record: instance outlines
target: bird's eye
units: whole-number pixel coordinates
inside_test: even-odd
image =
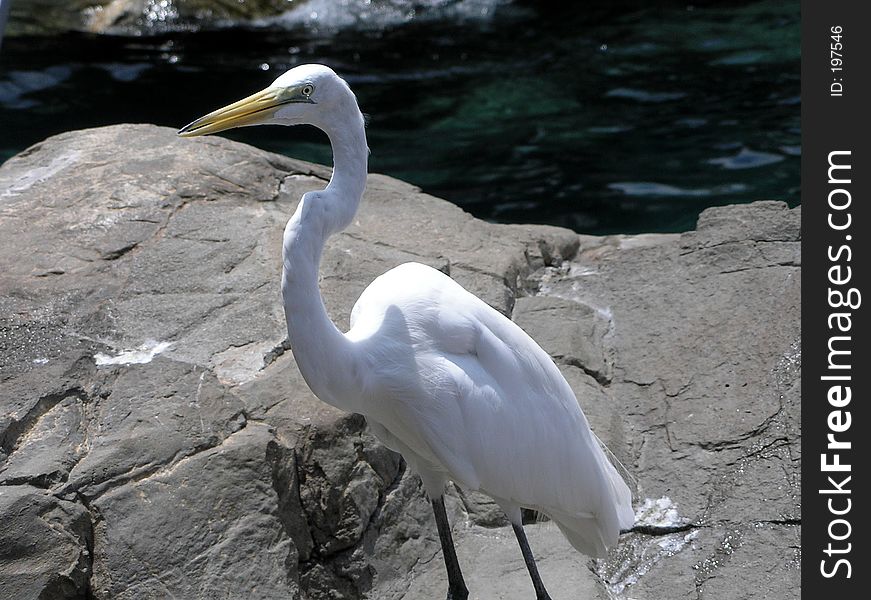
[[[311,84],[306,84],[302,89],[301,91],[302,95],[306,97],[310,97],[314,91],[314,86]]]

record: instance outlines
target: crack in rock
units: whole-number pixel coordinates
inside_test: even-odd
[[[0,448],[7,457],[11,456],[20,444],[22,440],[43,416],[64,400],[71,397],[86,402],[86,392],[77,384],[58,392],[53,392],[40,397],[38,401],[27,412],[22,418],[12,420],[0,434]]]

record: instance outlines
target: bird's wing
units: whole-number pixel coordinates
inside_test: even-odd
[[[391,283],[390,301],[377,320],[380,336],[372,330],[372,339],[379,339],[383,355],[372,364],[389,365],[386,370],[378,368],[382,413],[376,418],[410,448],[440,465],[458,484],[482,490],[508,505],[529,506],[579,519],[603,519],[608,539],[616,537],[621,522],[631,521],[631,499],[627,487],[603,454],[572,391],[553,361],[521,328],[439,272],[420,265],[394,269],[382,283]],[[391,345],[385,339],[395,344],[396,353],[385,349]],[[368,311],[363,307],[358,320]]]
[[[430,426],[426,433],[430,445],[452,473],[474,471],[480,488],[493,497],[505,508],[524,506],[540,509],[554,519],[576,547],[587,554],[598,556],[616,542],[621,528],[631,527],[634,517],[629,489],[602,451],[570,387],[550,357],[522,329],[482,302],[473,319],[476,332],[473,346],[468,353],[443,355],[456,390],[452,395],[460,415],[453,418],[458,433]]]
[[[449,357],[466,430],[465,439],[470,440],[464,455],[473,459],[483,488],[492,495],[525,506],[537,506],[579,513],[597,513],[601,501],[598,484],[603,474],[598,458],[601,453],[571,389],[550,357],[524,332],[512,322],[485,304],[475,311],[474,346],[468,353]]]

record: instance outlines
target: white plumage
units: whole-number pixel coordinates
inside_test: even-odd
[[[492,497],[515,523],[520,523],[520,506],[537,509],[555,520],[579,552],[600,557],[607,547],[616,543],[620,528],[632,527],[633,517],[629,489],[603,454],[569,386],[549,356],[518,326],[434,268],[409,262],[382,274],[366,289],[354,307],[348,335],[367,362],[360,395],[372,430],[387,446],[401,453],[421,476],[430,495],[440,495],[448,478],[466,489],[482,491]]]
[[[634,517],[629,489],[605,456],[570,387],[548,355],[517,325],[435,269],[416,263],[403,264],[380,276],[368,286],[352,309],[350,330],[343,335],[328,318],[318,287],[318,267],[326,238],[351,224],[365,187],[368,153],[362,116],[349,86],[325,66],[303,65],[285,73],[265,90],[197,120],[180,131],[183,137],[211,133],[234,127],[267,123],[316,125],[328,134],[334,153],[334,173],[326,189],[305,194],[284,233],[282,289],[290,343],[303,377],[318,397],[339,408],[364,414],[374,434],[387,446],[401,454],[422,479],[435,508],[449,575],[449,598],[467,597],[452,545],[441,498],[448,479],[469,490],[482,490],[501,506],[515,528],[539,599],[549,598],[540,581],[522,529],[520,507],[534,508],[553,519],[575,548],[588,555],[600,556],[617,541],[620,529],[632,527]]]

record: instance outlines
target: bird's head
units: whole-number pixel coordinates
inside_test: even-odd
[[[314,64],[296,66],[279,77],[267,88],[234,103],[214,111],[190,123],[177,133],[184,138],[215,133],[237,127],[267,124],[293,125],[306,124],[321,126],[323,116],[331,113],[349,98],[355,99],[348,85],[327,66]]]

